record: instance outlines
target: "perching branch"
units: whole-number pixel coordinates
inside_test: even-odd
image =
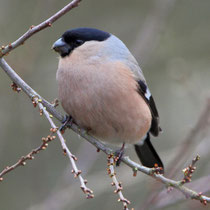
[[[171,187],[175,188],[180,191],[188,198],[199,200],[204,203],[206,203],[204,202],[210,203],[210,197],[205,196],[198,193],[184,186],[183,186],[181,181],[175,181],[171,179],[169,179],[160,174],[156,173],[156,169],[152,168],[148,168],[140,165],[133,161],[128,158],[130,157],[124,156],[126,157],[122,157],[122,162],[123,162],[134,170],[137,171],[137,170],[142,172],[150,176],[151,176],[164,184],[168,187],[170,186]],[[16,84],[18,86],[27,94],[30,98],[36,95],[38,97],[40,96],[28,85],[19,77],[16,73],[6,62],[3,58],[0,58],[0,65],[2,68],[8,75]],[[111,149],[104,144],[93,137],[87,134],[88,133],[84,130],[79,128],[77,125],[73,124],[71,128],[71,129],[84,138],[99,149],[106,153],[108,155],[112,154],[113,152]],[[41,101],[45,107],[46,107],[50,114],[51,114],[61,122],[63,118],[61,114],[56,111],[55,109],[49,102],[40,100]]]
[[[153,206],[154,209],[163,209],[176,203],[184,200],[185,199],[182,195],[182,194],[176,192],[178,191],[171,191],[169,194],[165,189],[160,192],[157,200]],[[210,175],[203,177],[192,182],[187,184],[188,187],[192,188],[197,191],[201,191],[201,192],[205,193],[209,192],[210,188],[210,186],[207,184],[210,183]]]
[[[73,8],[77,6],[80,0],[73,0],[73,1],[54,15],[47,20],[36,26],[31,27],[27,32],[13,43],[1,48],[0,53],[0,65],[7,74],[12,81],[17,85],[17,87],[22,89],[31,100],[35,98],[38,100],[40,108],[46,113],[46,116],[55,130],[56,127],[52,121],[50,121],[49,113],[61,122],[63,120],[63,116],[58,112],[55,109],[49,102],[45,100],[24,81],[20,78],[17,74],[7,63],[2,57],[7,54],[14,49],[22,44],[29,38],[34,34],[40,31],[49,26],[60,17]],[[184,186],[181,181],[176,181],[169,179],[158,173],[159,169],[157,168],[149,168],[142,166],[131,160],[127,156],[122,158],[122,162],[123,162],[131,168],[132,168],[135,173],[139,171],[152,177],[166,185],[167,187],[171,187],[175,188],[180,191],[188,198],[199,200],[205,204],[210,202],[210,197],[205,196],[190,189]],[[106,153],[108,156],[114,152],[111,149],[93,137],[87,134],[84,130],[80,129],[77,125],[73,124],[71,129],[84,138],[99,149]],[[65,142],[62,138],[60,139],[63,149],[67,152],[71,162],[74,160],[73,155],[69,151],[65,144]],[[72,167],[75,169],[74,162]],[[59,137],[60,137],[60,133],[57,133]],[[46,107],[47,111],[43,108]],[[73,171],[77,173],[78,171]],[[91,190],[89,193],[91,194]]]

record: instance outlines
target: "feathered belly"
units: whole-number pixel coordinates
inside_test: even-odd
[[[63,67],[58,70],[57,77],[59,88],[59,97],[65,111],[72,116],[79,126],[88,130],[90,134],[104,141],[115,143],[119,143],[123,142],[130,143],[134,143],[138,141],[147,133],[150,128],[151,122],[151,114],[148,106],[146,103],[137,91],[137,84],[130,72],[121,68],[113,69],[113,65],[109,68],[105,69],[99,69],[94,66],[90,70],[79,68],[79,66],[67,71]],[[116,71],[120,69],[121,73]]]
[[[107,95],[96,93],[88,93],[88,90],[81,90],[73,91],[73,89],[67,93],[63,94],[61,89],[60,98],[63,107],[66,112],[73,117],[77,124],[83,128],[88,130],[90,134],[104,141],[115,143],[119,143],[123,142],[130,143],[134,143],[140,140],[146,133],[149,130],[151,122],[151,114],[149,108],[145,102],[138,93],[135,92],[126,96],[119,97],[119,95],[114,96],[114,92],[110,92],[107,97]],[[68,99],[64,96],[69,95]]]

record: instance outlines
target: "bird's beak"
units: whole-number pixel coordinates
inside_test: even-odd
[[[71,46],[64,41],[63,40],[62,38],[61,38],[57,40],[53,45],[51,49],[55,50],[57,52],[63,57],[67,55],[69,55],[69,53],[70,53],[72,49]]]
[[[55,42],[53,43],[55,44],[53,44],[51,49],[56,50],[54,51],[58,52],[60,48],[64,47],[66,44],[62,39],[61,37],[60,39],[59,39]]]

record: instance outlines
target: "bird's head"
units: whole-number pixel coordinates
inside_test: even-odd
[[[111,34],[97,29],[91,28],[78,28],[70,30],[69,30],[64,33],[53,45],[52,47],[55,51],[59,53],[61,57],[65,57],[70,55],[71,52],[75,49],[79,47],[85,43],[91,41],[96,41],[101,42],[107,40],[111,35]]]

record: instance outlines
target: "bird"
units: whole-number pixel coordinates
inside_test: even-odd
[[[84,28],[76,28],[68,30],[53,44],[52,48],[60,55],[57,69],[56,78],[58,85],[58,91],[59,99],[64,110],[77,125],[82,128],[87,130],[89,134],[104,142],[115,144],[122,144],[120,155],[124,152],[124,144],[130,144],[134,145],[135,151],[143,166],[151,168],[156,167],[161,167],[163,172],[164,166],[158,154],[154,148],[150,140],[151,133],[156,138],[161,131],[159,120],[159,115],[153,98],[149,89],[142,71],[137,61],[123,42],[113,34],[94,28],[82,27]]]

